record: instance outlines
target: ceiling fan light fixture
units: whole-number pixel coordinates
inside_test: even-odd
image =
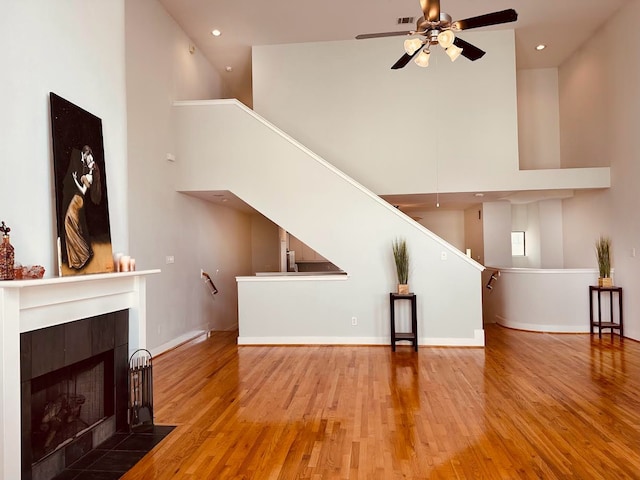
[[[404,41],[404,48],[405,52],[409,55],[412,55],[423,46],[423,42],[420,38],[414,37],[415,38],[411,38]]]
[[[463,49],[455,45],[452,45],[445,50],[447,55],[448,55],[452,62],[454,62],[461,54],[463,50]]]
[[[450,30],[444,30],[439,33],[437,37],[438,42],[442,47],[446,49],[452,46],[455,39],[455,34]]]
[[[424,49],[414,60],[415,64],[423,68],[425,68],[429,66],[430,51],[426,49]]]

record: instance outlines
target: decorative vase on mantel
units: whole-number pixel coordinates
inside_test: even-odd
[[[408,284],[398,284],[398,294],[405,295],[409,294],[409,288]]]
[[[9,236],[10,228],[6,226],[4,221],[1,221],[0,230],[2,233],[2,241],[0,244],[0,280],[13,280],[15,276],[14,266],[15,260],[15,256],[14,247],[11,245]]]

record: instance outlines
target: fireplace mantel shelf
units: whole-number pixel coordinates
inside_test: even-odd
[[[0,281],[0,288],[20,288],[39,287],[49,285],[57,285],[70,283],[87,282],[94,282],[104,280],[108,280],[116,278],[145,276],[162,272],[158,268],[152,270],[136,271],[128,272],[80,275],[61,277],[48,277],[40,279],[32,279],[5,281]]]
[[[20,359],[20,333],[31,331],[125,309],[129,309],[129,352],[146,347],[146,277],[161,272],[157,269],[141,271],[45,278],[34,280],[17,280],[0,282],[0,478],[14,479],[21,478],[21,444],[17,439],[21,438]]]

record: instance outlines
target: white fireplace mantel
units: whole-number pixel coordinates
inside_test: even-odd
[[[160,269],[122,273],[115,273],[49,278],[36,280],[19,280],[0,282],[0,479],[19,479],[21,475],[21,426],[20,333],[36,330],[85,318],[125,309],[129,309],[129,353],[146,346],[146,276],[160,272]]]

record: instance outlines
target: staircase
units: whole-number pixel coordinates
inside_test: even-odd
[[[178,102],[174,104],[177,164],[177,190],[186,193],[229,190],[272,221],[293,234],[345,271],[348,275],[243,277],[238,277],[239,327],[239,344],[389,344],[389,292],[394,290],[396,282],[391,246],[394,238],[406,238],[411,258],[410,288],[417,294],[419,344],[424,345],[485,345],[482,327],[481,273],[484,268],[343,173],[236,100]]]

